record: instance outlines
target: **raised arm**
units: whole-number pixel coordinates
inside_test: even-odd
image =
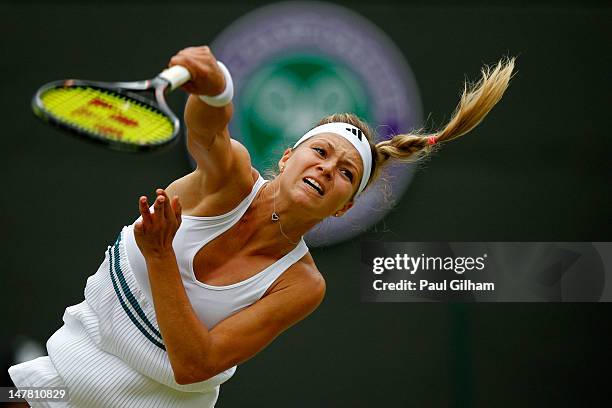
[[[190,153],[197,164],[196,173],[203,178],[201,184],[205,189],[204,193],[211,193],[219,191],[227,182],[227,175],[230,171],[233,176],[247,181],[251,179],[251,163],[249,154],[245,147],[235,140],[230,139],[228,125],[233,113],[233,103],[220,107],[212,107],[200,99],[198,95],[214,96],[223,92],[226,86],[224,76],[208,46],[184,48],[170,60],[169,66],[181,65],[188,69],[192,79],[181,87],[190,94],[185,109],[184,117],[187,130],[187,146]]]

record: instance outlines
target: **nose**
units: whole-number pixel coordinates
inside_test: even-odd
[[[328,161],[326,161],[318,164],[317,169],[321,172],[323,176],[330,180],[332,175],[332,168],[333,164]]]

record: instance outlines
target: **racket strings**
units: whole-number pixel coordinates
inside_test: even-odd
[[[51,89],[40,96],[44,107],[51,115],[63,122],[95,135],[100,138],[141,145],[161,143],[171,138],[174,130],[173,122],[163,113],[137,100],[115,92],[82,86],[60,87]]]

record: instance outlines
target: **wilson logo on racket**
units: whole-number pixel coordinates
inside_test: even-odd
[[[177,139],[180,128],[180,122],[165,102],[165,94],[179,87],[190,79],[190,73],[182,66],[173,66],[152,79],[143,81],[110,83],[81,80],[73,80],[55,81],[44,85],[36,93],[32,101],[32,107],[35,114],[46,122],[53,124],[94,141],[105,143],[110,147],[120,150],[133,151],[148,150],[164,146]],[[146,94],[152,94],[154,98],[147,98]]]

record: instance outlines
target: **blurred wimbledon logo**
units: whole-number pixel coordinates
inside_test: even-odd
[[[383,32],[365,18],[344,7],[322,2],[292,2],[273,4],[256,9],[237,20],[220,33],[211,45],[213,52],[231,71],[235,84],[234,116],[230,124],[231,136],[245,145],[250,152],[253,166],[265,177],[268,170],[277,170],[277,163],[285,149],[291,146],[323,117],[333,113],[352,112],[364,119],[376,129],[378,141],[419,126],[422,120],[421,105],[415,80],[401,53]],[[331,245],[354,237],[371,227],[378,228],[377,224],[405,192],[413,173],[413,167],[392,164],[383,171],[384,181],[378,180],[356,200],[354,207],[342,217],[328,217],[305,236],[309,247]],[[382,230],[388,230],[383,221]]]

